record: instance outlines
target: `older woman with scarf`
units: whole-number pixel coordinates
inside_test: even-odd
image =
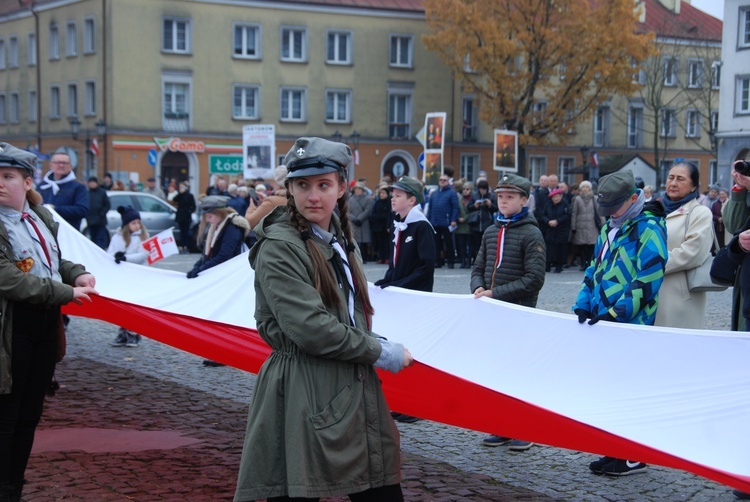
[[[701,329],[704,327],[706,304],[706,292],[689,292],[687,271],[701,266],[710,252],[713,241],[713,218],[710,210],[699,203],[699,171],[694,165],[684,162],[678,162],[670,169],[666,183],[666,191],[662,201],[666,211],[668,261],[666,265],[664,281],[660,293],[655,325],[660,326]]]

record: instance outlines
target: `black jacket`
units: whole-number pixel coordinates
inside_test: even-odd
[[[407,228],[399,233],[400,242],[398,262],[394,268],[393,261],[395,244],[391,241],[389,263],[389,267],[384,278],[374,284],[382,287],[395,286],[415,290],[431,292],[433,288],[434,278],[434,266],[436,258],[436,248],[433,228],[427,221],[421,220],[409,224]]]
[[[383,199],[377,198],[373,204],[372,211],[370,217],[370,230],[373,232],[386,232],[392,225],[392,215],[391,202],[390,198]]]
[[[196,209],[196,204],[194,196],[189,192],[179,193],[173,200],[177,205],[177,211],[175,219],[177,223],[190,223],[192,220],[192,214]]]
[[[89,226],[107,226],[107,212],[111,209],[110,202],[106,191],[100,186],[95,189],[89,189],[89,207],[86,219]]]
[[[545,239],[547,244],[563,244],[568,243],[571,225],[571,212],[568,203],[563,199],[557,205],[549,201],[544,208],[539,221],[546,229],[544,233]],[[557,227],[551,227],[547,224],[552,220],[557,220]]]

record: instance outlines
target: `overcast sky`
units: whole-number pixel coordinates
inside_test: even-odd
[[[692,0],[690,3],[695,7],[705,12],[706,12],[719,19],[723,19],[724,0]]]

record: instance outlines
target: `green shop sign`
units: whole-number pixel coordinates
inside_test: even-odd
[[[243,159],[242,155],[209,155],[209,174],[243,174]]]

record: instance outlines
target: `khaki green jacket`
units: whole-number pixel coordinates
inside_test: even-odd
[[[378,376],[373,367],[381,352],[380,342],[368,328],[361,302],[357,300],[355,310],[356,327],[352,326],[345,306],[348,289],[345,278],[340,290],[341,308],[330,309],[324,306],[315,287],[312,262],[299,232],[289,225],[285,207],[278,207],[254,228],[259,241],[251,250],[250,261],[255,271],[256,308],[255,317],[259,334],[274,350],[259,372],[251,405],[235,500],[240,501],[287,495],[291,497],[325,497],[359,492],[371,488],[400,483],[399,436],[383,395]],[[344,278],[341,258],[330,245],[313,235],[314,242]]]
[[[69,284],[74,284],[76,277],[85,273],[85,268],[61,258],[59,271],[65,284],[49,279],[44,279],[22,271],[16,266],[13,252],[5,226],[0,221],[0,394],[7,394],[11,392],[12,381],[11,377],[12,317],[12,302],[25,302],[34,304],[63,305],[73,300],[73,289]],[[54,221],[50,212],[41,206],[32,206],[31,208],[51,231],[57,242],[58,223]]]

